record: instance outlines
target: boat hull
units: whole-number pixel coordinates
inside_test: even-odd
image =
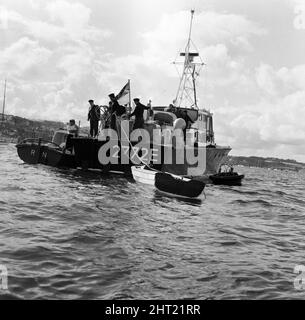
[[[188,198],[198,198],[203,191],[205,187],[204,183],[200,181],[193,180],[173,177],[172,175],[165,173],[157,173],[155,176],[155,186],[159,191],[178,196]]]
[[[100,148],[107,142],[96,139],[80,137],[70,139],[72,144],[75,155],[76,166],[85,169],[97,169],[103,171],[103,172],[112,171],[122,172],[127,174],[131,174],[131,164],[121,164],[118,157],[118,164],[111,164],[111,163],[104,165],[100,162],[98,157]],[[118,153],[119,158],[120,153]]]
[[[33,144],[25,143],[21,143],[16,146],[18,155],[20,159],[26,163],[31,164],[42,164],[55,167],[64,167],[75,168],[76,166],[75,159],[74,155],[66,153],[61,150],[45,145],[41,145],[38,143],[31,143]]]
[[[196,167],[196,165],[190,165],[186,162],[182,164],[176,164],[176,152],[182,152],[186,155],[186,149],[179,151],[176,148],[168,147],[161,145],[156,148],[161,151],[161,164],[155,166],[161,171],[184,176],[201,177],[203,176],[208,177],[208,175],[215,174],[231,150],[231,148],[218,146],[212,147],[199,147],[195,148],[195,154],[198,153],[198,148],[202,148],[204,156],[203,163],[204,161],[204,167]],[[73,146],[75,154],[75,159],[78,167],[82,167],[84,169],[97,169],[111,171],[111,170],[120,171],[131,174],[131,166],[136,165],[130,160],[128,164],[120,164],[120,154],[121,152],[120,145],[118,145],[118,160],[116,164],[103,165],[99,160],[99,150],[107,142],[89,138],[72,138],[71,142]],[[172,164],[165,164],[163,160],[166,152],[172,153]],[[153,149],[156,147],[153,143],[150,148]]]
[[[242,180],[244,177],[244,175],[237,175],[239,174],[233,175],[227,175],[217,174],[209,177],[213,184],[220,185],[241,185],[242,181]]]
[[[163,164],[161,168],[162,171],[175,174],[184,176],[197,177],[207,177],[218,172],[221,165],[225,160],[232,148],[228,147],[217,146],[211,147],[203,147],[187,148],[181,150],[173,148],[169,151],[163,151],[166,152],[172,152],[172,159],[173,159],[171,164]],[[186,161],[182,164],[176,164],[179,162],[176,160],[177,154],[184,153],[184,159],[187,159],[187,152],[193,152],[195,157],[199,157],[201,152],[201,160],[194,164],[190,164]],[[166,149],[166,147],[163,148]]]

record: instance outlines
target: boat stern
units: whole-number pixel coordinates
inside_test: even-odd
[[[190,164],[186,161],[182,164],[178,164],[175,157],[177,153],[173,151],[173,162],[170,164],[162,164],[162,170],[167,172],[180,175],[196,177],[206,177],[210,175],[218,172],[221,165],[226,160],[231,148],[227,147],[219,146],[215,145],[210,147],[200,147],[194,152],[194,156],[199,158],[195,164]]]

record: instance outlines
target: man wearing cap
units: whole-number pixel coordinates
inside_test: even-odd
[[[88,101],[90,105],[88,115],[88,121],[90,121],[90,136],[94,138],[95,137],[97,136],[98,132],[98,126],[100,118],[100,110],[99,106],[94,104],[94,100],[90,100]]]
[[[133,128],[134,129],[143,128],[144,126],[144,116],[143,118],[144,110],[150,109],[150,106],[146,106],[140,103],[140,99],[135,97],[134,102],[136,106],[135,109],[129,116],[130,117],[135,116],[135,122]]]
[[[69,133],[70,134],[75,135],[73,136],[77,137],[79,132],[79,128],[76,124],[74,119],[71,119],[69,122],[68,127],[67,125],[67,130]]]

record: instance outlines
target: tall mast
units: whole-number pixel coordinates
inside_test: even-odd
[[[194,10],[191,10],[191,19],[190,23],[189,34],[186,48],[186,52],[188,55],[189,51],[191,42],[191,37],[192,27],[194,14]]]
[[[130,83],[130,79],[128,79],[129,94],[129,106],[127,110],[127,114],[131,114],[132,107],[131,102],[131,92]]]
[[[175,103],[177,107],[195,108],[198,109],[197,103],[196,88],[196,83],[195,81],[200,72],[196,70],[196,66],[203,66],[204,64],[200,58],[200,62],[193,62],[196,57],[200,57],[198,52],[192,52],[191,49],[192,40],[191,40],[193,21],[194,14],[194,10],[191,10],[191,17],[189,30],[187,42],[185,49],[185,51],[180,53],[180,56],[185,58],[183,63],[175,62],[175,64],[183,64],[183,71],[181,75],[178,90],[176,96]]]
[[[6,100],[5,102],[6,98],[6,85],[7,81],[5,78],[4,89],[3,104],[2,119],[3,122],[4,120],[5,106]]]

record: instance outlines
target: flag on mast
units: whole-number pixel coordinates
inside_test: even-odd
[[[130,103],[129,95],[130,93],[130,81],[127,82],[127,83],[121,90],[117,95],[116,98],[119,103],[123,105],[126,105]]]

